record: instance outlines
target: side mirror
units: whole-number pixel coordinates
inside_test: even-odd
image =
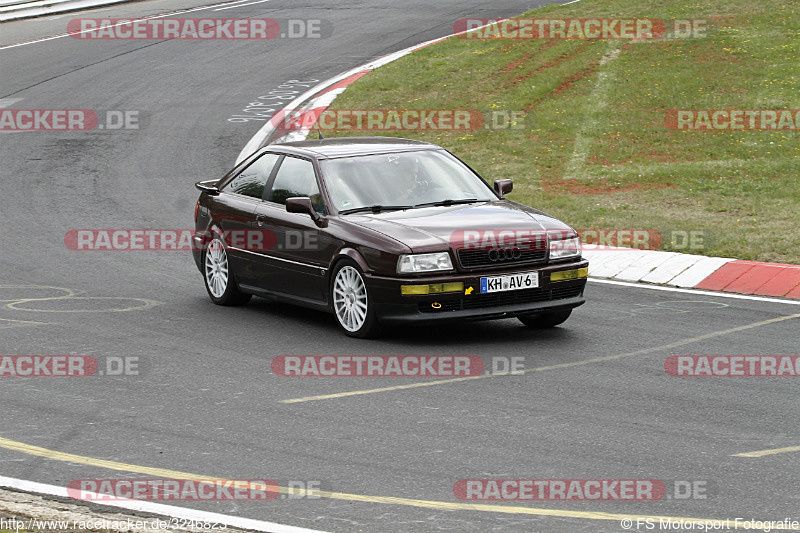
[[[319,221],[321,217],[315,210],[309,197],[293,197],[287,198],[285,204],[287,212],[296,213],[304,213],[310,215],[315,222]]]
[[[513,189],[513,183],[511,179],[499,179],[494,182],[494,190],[498,193],[501,198],[506,194],[510,193]]]
[[[217,188],[216,184],[218,180],[208,180],[206,181],[198,182],[194,185],[197,189],[210,195],[214,196],[218,195],[221,191]]]

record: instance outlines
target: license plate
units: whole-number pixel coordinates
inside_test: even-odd
[[[480,293],[486,293],[536,288],[539,288],[539,272],[528,272],[517,274],[489,277],[482,277],[480,280]]]

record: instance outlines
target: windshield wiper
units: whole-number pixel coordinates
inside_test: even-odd
[[[339,211],[339,215],[344,215],[354,213],[363,212],[367,212],[378,213],[383,211],[413,209],[412,208],[416,207],[411,205],[396,205],[388,206],[376,204],[376,205],[360,207]]]
[[[464,204],[475,203],[479,201],[475,198],[469,198],[467,199],[458,199],[460,200],[447,199],[439,201],[423,203],[412,206],[415,208],[431,206],[447,206],[459,204]]]

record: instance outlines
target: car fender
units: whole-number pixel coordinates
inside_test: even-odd
[[[342,260],[346,258],[349,258],[356,262],[363,272],[366,273],[370,272],[371,270],[363,256],[356,250],[350,247],[344,247],[335,255],[331,263],[328,273],[329,278],[337,264]]]
[[[205,250],[210,240],[208,236],[219,232],[219,229],[214,221],[210,220],[208,225],[205,229],[199,228],[195,228],[192,237],[193,246],[192,253],[196,266],[201,273],[204,273],[203,262]],[[200,242],[197,241],[197,234],[204,235]]]

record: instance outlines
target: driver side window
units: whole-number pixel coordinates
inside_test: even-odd
[[[280,166],[271,188],[265,200],[285,205],[287,197],[310,197],[315,210],[321,213],[324,209],[324,203],[316,179],[312,161],[289,156],[286,156]]]

